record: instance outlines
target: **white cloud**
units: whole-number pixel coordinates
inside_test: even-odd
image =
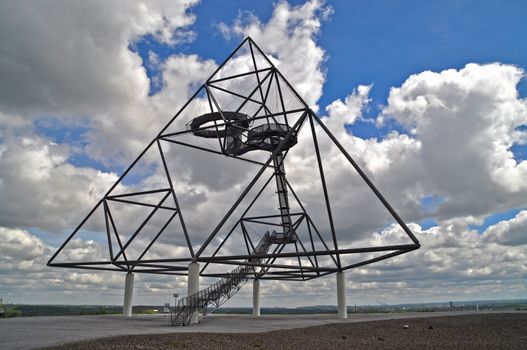
[[[374,139],[364,140],[347,132],[344,126],[360,118],[368,103],[369,87],[361,87],[348,96],[345,103],[338,100],[326,108],[330,117],[321,119],[406,221],[418,221],[431,216],[440,222],[453,222],[458,219],[465,223],[469,218],[473,224],[481,224],[484,216],[512,208],[525,207],[526,190],[525,185],[527,161],[516,161],[509,149],[513,144],[523,142],[526,134],[516,128],[527,123],[527,101],[518,97],[517,84],[524,71],[512,66],[499,64],[469,64],[461,70],[447,70],[439,73],[425,72],[411,76],[401,87],[392,88],[387,105],[379,118],[380,124],[387,118],[394,118],[414,131],[409,135],[392,133],[380,140]],[[346,232],[365,233],[372,229],[380,229],[384,223],[385,212],[329,139],[317,128],[330,195],[338,226]],[[302,147],[291,151],[292,159],[289,174],[300,186],[302,195],[309,197],[317,183],[317,173],[308,171],[315,165],[313,149]],[[421,206],[421,199],[428,196],[441,197],[441,202],[431,213]]]
[[[3,2],[0,6],[0,104],[0,112],[12,116],[8,118],[0,117],[1,127],[12,127],[14,116],[32,121],[42,117],[51,115],[75,124],[88,124],[89,155],[99,161],[116,163],[127,162],[140,152],[145,143],[168,121],[175,108],[183,103],[187,96],[180,95],[161,104],[151,101],[148,95],[150,83],[139,55],[131,49],[137,40],[146,35],[151,35],[159,41],[171,45],[190,40],[195,36],[188,28],[195,20],[195,16],[187,10],[196,4],[197,0],[179,1],[175,2],[159,0],[146,2],[117,1],[109,3],[105,1],[95,1],[88,4],[81,1],[74,1],[64,4],[56,2]],[[178,86],[194,83],[180,80]],[[205,74],[209,66],[203,66]]]
[[[517,293],[516,289],[525,291],[526,286],[522,283],[527,273],[527,266],[525,262],[525,246],[511,247],[497,240],[493,243],[489,243],[487,236],[504,225],[513,225],[522,219],[523,215],[518,214],[515,218],[490,226],[483,235],[464,227],[449,224],[445,224],[425,230],[415,224],[411,225],[422,245],[421,249],[386,261],[377,265],[371,265],[366,269],[367,273],[359,277],[359,281],[372,280],[380,283],[392,281],[406,281],[409,293],[423,299],[424,294],[435,293],[437,298],[443,294],[467,292],[477,295],[486,295],[480,287],[484,284],[498,288],[492,292],[497,294],[510,292]],[[401,238],[402,232],[398,227],[392,226],[373,236],[369,243],[378,244],[392,244]]]
[[[316,37],[320,32],[322,21],[328,19],[332,12],[332,8],[324,5],[323,1],[313,0],[298,6],[291,6],[285,1],[281,1],[276,4],[271,18],[267,23],[263,23],[254,15],[243,13],[229,31],[222,25],[222,33],[233,33],[239,36],[250,36],[266,53],[271,55],[276,61],[276,66],[280,70],[311,108],[318,110],[317,103],[322,94],[322,87],[326,76],[322,69],[322,65],[327,56],[324,51],[315,41]]]
[[[159,41],[172,45],[194,37],[189,28],[196,18],[188,10],[196,1],[113,2],[98,1],[87,5],[78,1],[66,4],[38,2],[1,3],[0,8],[0,121],[0,191],[2,198],[0,206],[0,225],[35,227],[45,230],[60,231],[71,229],[82,215],[86,214],[117,177],[91,168],[76,167],[69,163],[72,152],[83,152],[106,164],[130,162],[171,117],[187,98],[196,84],[205,78],[216,67],[213,61],[203,61],[195,55],[171,57],[162,65],[165,89],[156,96],[148,97],[149,81],[139,55],[129,48],[144,35],[151,34]],[[73,150],[68,144],[55,144],[34,134],[31,123],[48,116],[64,119],[66,123],[78,124],[88,128],[87,134],[81,136],[81,141],[88,143],[84,148]]]
[[[443,218],[470,215],[484,215],[506,208],[524,206],[527,187],[527,161],[515,161],[509,147],[525,139],[525,133],[515,129],[519,126],[527,123],[527,101],[518,97],[517,85],[524,72],[517,67],[495,63],[483,65],[469,64],[460,70],[446,70],[439,73],[425,72],[411,76],[398,88],[392,88],[384,115],[392,117],[413,129],[415,137],[421,144],[420,160],[415,165],[415,169],[425,168],[429,192],[448,198],[439,208],[438,216]]]
[[[0,226],[0,240],[2,241],[2,245],[0,246],[2,259],[5,261],[13,261],[17,262],[30,261],[36,258],[40,258],[43,254],[48,254],[50,250],[39,238],[30,234],[26,231],[17,229],[8,229]]]
[[[409,225],[423,245],[421,249],[380,262],[346,272],[348,305],[358,304],[407,303],[437,301],[481,299],[522,298],[527,291],[527,287],[524,282],[527,276],[526,245],[509,246],[507,240],[489,241],[488,236],[505,225],[513,225],[524,218],[525,214],[518,214],[515,218],[493,225],[482,235],[464,225],[455,225],[448,223],[425,230],[415,224]],[[302,299],[287,299],[290,305],[334,304],[336,299],[335,290],[335,276],[326,277],[303,283],[283,283],[272,281],[262,281],[262,303],[267,306],[284,305],[283,300],[294,295],[304,295]],[[388,245],[400,243],[405,233],[396,225],[392,225],[355,243],[355,247],[371,245]],[[244,288],[237,297],[238,303],[251,306],[251,288]]]
[[[116,174],[102,172],[91,168],[80,168],[68,163],[70,149],[66,144],[59,145],[31,134],[18,137],[8,137],[0,147],[0,196],[2,200],[0,204],[0,222],[3,226],[18,227],[34,227],[53,232],[62,232],[74,226],[82,214],[86,214],[117,178]]]
[[[527,211],[523,210],[516,215],[513,219],[506,221],[502,221],[486,229],[483,235],[488,241],[505,245],[515,246],[527,244]]]
[[[453,222],[458,219],[465,223],[469,218],[472,224],[481,224],[484,217],[499,211],[526,206],[525,173],[526,161],[516,161],[509,149],[513,144],[523,142],[526,133],[516,129],[527,122],[527,101],[519,98],[516,87],[523,72],[516,67],[498,64],[482,65],[470,64],[458,71],[450,70],[438,73],[426,72],[412,76],[398,88],[392,88],[388,102],[378,122],[382,123],[387,118],[395,118],[414,130],[410,135],[392,133],[381,139],[364,140],[347,132],[345,126],[362,117],[362,111],[368,106],[368,87],[361,87],[347,97],[345,103],[338,100],[327,107],[329,117],[321,119],[406,221],[417,221],[432,216],[438,221]],[[380,229],[384,222],[385,212],[334,145],[318,127],[319,140],[330,194],[338,225],[346,231],[357,232]],[[303,191],[298,191],[309,198],[317,182],[317,172],[310,171],[316,163],[314,150],[300,145],[291,151],[289,174]],[[429,195],[442,199],[432,213],[421,206],[421,200]]]
[[[2,288],[12,295],[47,285],[55,293],[86,297],[103,295],[120,303],[123,279],[119,274],[82,273],[43,268],[53,248],[23,229],[33,227],[55,232],[73,228],[118,177],[114,174],[71,165],[71,147],[34,136],[30,123],[48,114],[71,122],[88,121],[86,153],[105,163],[129,163],[215,68],[216,62],[193,55],[174,55],[161,64],[161,91],[148,97],[149,82],[139,56],[129,48],[142,35],[151,34],[161,41],[172,44],[193,38],[189,25],[196,19],[186,10],[195,2],[163,3],[96,2],[89,5],[74,2],[66,5],[67,16],[53,3],[0,4],[0,163],[0,234],[6,244],[1,245],[2,265],[32,274],[17,276],[2,269]],[[343,100],[338,99],[328,106],[323,121],[372,179],[405,220],[416,222],[433,215],[441,225],[427,230],[411,225],[423,245],[419,251],[349,273],[349,288],[366,300],[373,289],[388,298],[436,300],[445,295],[525,295],[525,262],[525,210],[514,218],[491,226],[481,236],[467,226],[496,211],[525,206],[527,161],[516,161],[509,149],[515,143],[525,142],[526,135],[515,127],[527,123],[527,101],[518,97],[516,86],[524,71],[515,66],[496,64],[469,64],[464,69],[418,73],[393,90],[378,123],[392,117],[413,131],[408,135],[392,133],[383,139],[364,140],[347,132],[345,126],[361,119],[363,110],[368,107],[371,86],[359,86]],[[311,107],[316,109],[325,78],[323,66],[326,54],[316,41],[322,23],[333,11],[318,0],[294,7],[283,1],[276,4],[271,20],[264,24],[254,15],[220,27],[224,36],[251,36],[278,66]],[[327,138],[319,138],[339,236],[345,244],[378,244],[401,243],[401,232],[393,225],[386,228],[385,212]],[[169,152],[183,166],[175,185],[185,203],[182,210],[195,229],[198,245],[229,206],[227,195],[239,190],[251,173],[239,166],[221,166],[228,161],[205,161],[197,156],[184,156],[173,146]],[[287,174],[313,216],[323,212],[313,150],[300,144],[289,153]],[[325,303],[334,290],[333,280],[321,279],[302,286],[275,282],[264,288],[268,302],[282,303],[300,293]],[[138,292],[164,298],[172,287],[183,291],[185,280],[141,275]],[[99,258],[108,254],[98,241],[71,241],[75,257]],[[445,199],[432,214],[422,209],[421,198],[430,194]],[[277,210],[274,198],[269,197],[264,210]],[[164,243],[157,252],[165,254],[171,250]],[[145,182],[159,181],[159,170]],[[30,18],[22,25],[16,16]],[[123,216],[134,217],[134,210]],[[198,161],[207,165],[197,168]]]
[[[25,230],[0,227],[0,240],[4,243],[0,244],[0,294],[3,299],[12,302],[53,303],[83,303],[90,304],[113,303],[118,305],[122,302],[124,281],[124,274],[116,272],[92,271],[52,268],[46,266],[47,261],[56,248],[45,243],[37,236],[32,234]],[[136,275],[135,292],[135,300],[153,305],[163,300],[170,300],[172,290],[183,290],[184,278],[168,279],[164,276]],[[100,249],[94,242],[78,240],[72,243],[75,249],[70,250],[70,254],[76,254],[77,258],[86,258],[85,254],[101,254]]]
[[[89,143],[86,149],[91,156],[106,163],[120,163],[126,165],[132,162],[143,149],[148,144],[179,110],[206,78],[214,71],[216,64],[213,60],[204,60],[195,55],[175,55],[170,57],[159,67],[162,71],[162,88],[156,95],[149,97],[145,95],[125,104],[116,104],[110,107],[103,113],[96,114],[91,121],[92,129],[88,136]]]
[[[367,86],[361,85],[351,94],[346,97],[344,101],[338,99],[334,101],[326,107],[326,111],[331,119],[327,120],[328,123],[335,122],[339,127],[339,131],[343,131],[341,127],[345,124],[353,124],[357,118],[361,116],[362,109],[369,103],[368,95],[371,89],[371,85]]]
[[[414,224],[410,225],[422,244],[422,249],[398,257],[347,272],[347,279],[349,304],[376,303],[380,300],[387,303],[474,298],[520,298],[526,291],[525,280],[527,273],[525,242],[516,242],[510,247],[508,238],[503,239],[499,235],[505,226],[513,227],[525,218],[525,212],[521,212],[515,218],[490,226],[483,235],[460,225],[446,224],[425,230]],[[2,284],[0,288],[2,294],[16,300],[30,291],[39,289],[46,298],[59,295],[73,302],[79,298],[96,303],[95,295],[117,303],[121,303],[124,275],[120,273],[88,272],[44,267],[44,263],[55,249],[44,243],[37,237],[23,230],[0,228],[0,236],[4,243],[0,248],[2,266],[7,266],[10,271],[2,270]],[[300,284],[263,281],[263,295],[264,305],[283,305],[284,299],[291,305],[331,304],[335,293],[334,276]],[[154,303],[169,299],[172,291],[184,292],[186,285],[185,278],[169,278],[162,276],[136,275],[135,291],[138,302],[147,301]],[[367,237],[364,241],[356,242],[357,246],[398,243],[404,233],[394,225]],[[250,305],[250,287],[246,287],[234,299],[234,305]],[[92,243],[78,241],[78,247],[89,247]],[[299,293],[309,298],[297,300],[294,296]],[[50,287],[42,291],[43,282]],[[497,231],[499,240],[494,238]],[[374,291],[377,298],[371,297]],[[207,285],[205,279],[202,284]]]
[[[105,110],[117,102],[126,103],[142,98],[148,93],[148,80],[142,66],[140,57],[129,49],[129,45],[142,35],[151,34],[161,41],[173,44],[178,42],[177,31],[188,27],[196,18],[186,10],[197,1],[161,1],[139,2],[117,1],[109,3],[105,1],[94,1],[87,4],[81,1],[72,1],[65,4],[51,1],[33,2],[3,2],[0,6],[0,77],[3,82],[0,86],[0,106],[7,112],[17,111],[28,115],[51,113],[61,116],[75,115],[79,116]]]

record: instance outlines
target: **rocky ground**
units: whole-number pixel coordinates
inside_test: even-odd
[[[298,329],[251,334],[186,333],[122,336],[67,344],[46,349],[64,350],[69,349],[134,349],[138,350],[179,349],[227,349],[231,350],[242,349],[411,349],[527,349],[527,313],[480,314],[444,317],[421,318],[397,320],[334,324]]]

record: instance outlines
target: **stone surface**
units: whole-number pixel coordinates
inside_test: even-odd
[[[482,315],[486,312],[436,312],[432,313],[376,314],[349,314],[348,319],[338,320],[335,315],[265,315],[258,317],[247,315],[211,315],[201,320],[201,324],[188,327],[173,327],[168,325],[168,319],[162,315],[144,315],[128,318],[118,315],[25,317],[0,320],[0,330],[1,348],[5,350],[18,349],[28,349],[61,344],[74,341],[94,339],[113,336],[139,334],[186,333],[200,332],[205,333],[252,333],[299,328],[322,325],[332,323],[348,323],[368,321],[398,319],[407,319],[419,317],[432,317],[469,314]],[[521,313],[527,317],[527,312]]]

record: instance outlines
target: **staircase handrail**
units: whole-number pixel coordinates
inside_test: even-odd
[[[221,305],[219,300],[223,294],[222,287],[228,285],[236,278],[241,279],[227,289],[227,293],[235,289],[239,290],[247,280],[249,275],[255,271],[256,267],[252,265],[241,265],[227,273],[219,280],[202,290],[183,298],[179,299],[175,307],[174,316],[171,320],[172,325],[185,310],[187,314],[181,316],[185,316],[189,319],[190,315],[197,311],[201,311],[203,315],[208,314]],[[262,261],[258,256],[260,254],[265,254],[268,250],[271,244],[270,233],[266,232],[254,250],[251,258],[245,261],[253,263]],[[210,298],[212,292],[219,292],[215,299]],[[233,294],[223,301],[227,301]],[[200,306],[200,301],[204,303]],[[182,320],[182,325],[186,322]]]

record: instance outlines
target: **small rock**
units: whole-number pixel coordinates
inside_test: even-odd
[[[409,327],[409,325],[403,325],[403,329],[408,329]]]
[[[377,340],[382,341],[384,341],[384,338],[380,337],[378,337]]]
[[[342,339],[346,339],[348,337],[344,336],[341,336]]]
[[[429,325],[428,328],[429,330],[433,330],[434,329],[432,325]]]

